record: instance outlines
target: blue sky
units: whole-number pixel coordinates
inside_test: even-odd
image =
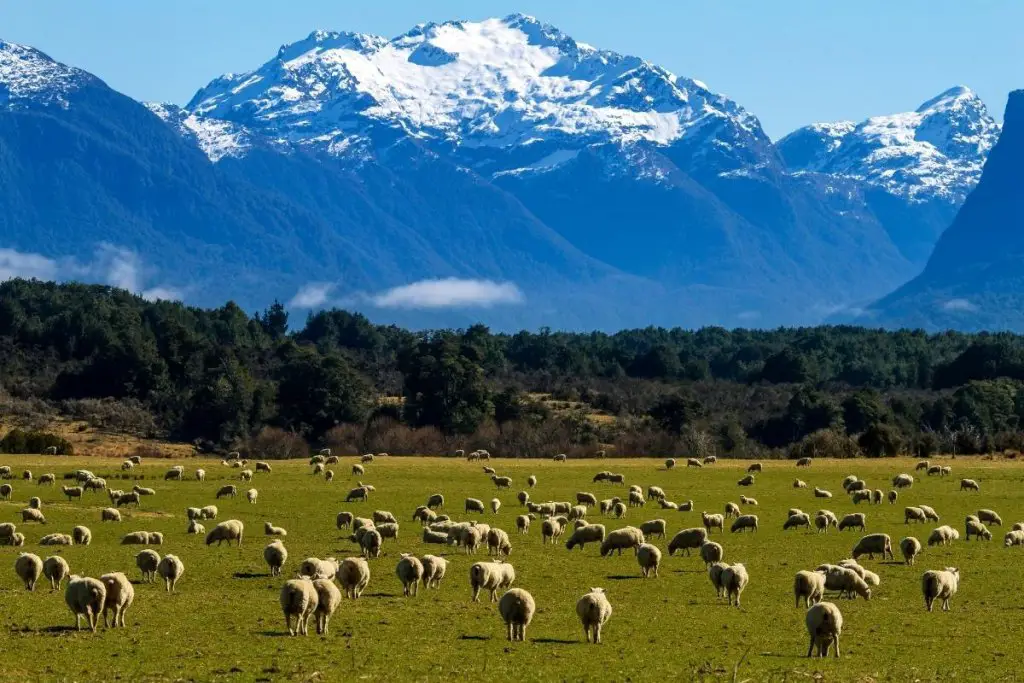
[[[474,19],[522,12],[552,23],[578,40],[603,48],[639,55],[680,74],[705,81],[711,89],[730,96],[758,116],[773,139],[808,122],[847,119],[909,110],[952,85],[964,84],[978,92],[999,118],[1009,90],[1024,87],[1024,41],[1018,37],[1024,21],[1024,2],[976,0],[864,0],[856,3],[813,0],[704,1],[502,0],[292,0],[174,0],[35,0],[0,3],[0,38],[33,45],[60,60],[90,70],[113,87],[137,99],[185,103],[197,89],[222,72],[251,70],[273,56],[280,45],[298,40],[317,27],[394,36],[421,22],[459,18]]]

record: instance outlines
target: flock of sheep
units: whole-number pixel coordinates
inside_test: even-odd
[[[615,520],[654,501],[661,510],[694,511],[693,501],[673,502],[659,486],[631,486],[604,500],[587,490],[576,493],[576,501],[535,501],[530,497],[538,478],[530,475],[516,497],[522,512],[515,520],[517,534],[528,534],[537,520],[543,544],[554,544],[564,538],[567,551],[596,544],[602,557],[632,549],[643,578],[657,577],[664,553],[651,539],[667,539],[668,523],[660,518],[607,531],[605,524],[593,522],[593,512]],[[381,557],[384,539],[398,539],[399,520],[388,510],[377,510],[364,517],[346,510],[336,514],[335,523],[360,548],[360,555],[343,559],[310,557],[300,562],[293,578],[284,581],[278,597],[289,634],[308,634],[308,622],[314,619],[317,634],[327,634],[331,617],[344,598],[358,599],[371,581],[371,560]],[[412,512],[412,520],[421,524],[422,541],[470,555],[485,547],[492,560],[472,563],[468,571],[471,601],[479,601],[482,590],[496,603],[509,640],[522,640],[537,610],[535,599],[527,590],[517,587],[509,532],[472,519],[458,522],[439,510],[446,510],[444,494],[436,492]],[[828,590],[840,596],[870,598],[881,577],[860,564],[861,557],[894,558],[892,539],[885,533],[869,533],[853,546],[850,558],[795,573],[793,588],[796,605],[807,609],[805,622],[810,642],[807,655],[839,654],[844,617],[836,603],[823,601]],[[96,578],[74,575],[64,558],[22,552],[13,567],[27,590],[33,590],[41,576],[57,591],[67,579],[64,597],[79,629],[83,615],[94,632],[101,613],[105,626],[123,627],[135,590],[124,572],[112,572]],[[739,504],[727,502],[722,513],[701,512],[701,525],[676,532],[667,543],[667,554],[698,552],[717,596],[738,607],[751,578],[743,563],[725,563],[723,545],[710,539],[714,530],[757,533],[760,517],[741,510],[759,506],[757,499],[741,494]],[[62,489],[69,500],[81,499],[87,491],[106,491],[112,506],[101,510],[99,522],[121,522],[120,507],[141,505],[155,490],[136,485],[131,491],[111,490],[103,479],[85,469],[63,475],[75,483]],[[440,554],[400,554],[395,571],[406,597],[416,597],[419,587],[436,590],[446,575],[449,561]],[[217,505],[186,508],[187,534],[205,534],[205,544],[243,543],[244,525],[240,520],[220,521],[207,532],[203,522],[218,519]],[[794,507],[788,511],[782,530],[866,530],[866,513],[850,513],[840,518],[825,508],[812,515]],[[588,642],[601,643],[603,628],[614,612],[603,588],[593,588],[577,600],[575,610]],[[134,558],[145,582],[163,578],[167,592],[173,592],[186,567],[179,557],[145,548]],[[901,491],[914,486],[912,474],[896,474],[887,493],[851,475],[841,485],[854,504],[895,504]],[[938,599],[946,612],[960,584],[958,568],[925,571],[920,580],[927,611]],[[262,555],[273,576],[280,576],[288,560],[285,529],[266,521],[263,533],[276,538],[265,547]],[[992,539],[987,525],[1003,525],[998,513],[983,508],[965,519],[966,538]],[[75,526],[70,534],[46,534],[38,545],[89,545],[93,533],[85,526]],[[927,504],[905,507],[904,524],[938,522],[940,516]],[[497,513],[503,502],[466,497],[461,508],[466,515]],[[311,459],[312,473],[333,480],[331,466],[341,462],[326,449]],[[121,544],[164,545],[161,532],[134,531],[123,535]],[[13,522],[0,523],[0,545],[25,546],[26,539]],[[943,524],[929,533],[927,545],[947,545],[960,537],[957,529]],[[46,523],[39,497],[33,497],[21,512],[22,524]],[[924,544],[909,535],[897,544],[906,564],[913,565]],[[238,478],[249,483],[255,474],[236,452],[221,463],[240,470]],[[346,502],[367,502],[376,488],[361,482],[345,496]],[[484,465],[483,470],[498,491],[512,489],[513,480]],[[1005,546],[1024,545],[1024,523],[1017,523],[1004,535]],[[591,481],[626,487],[625,476],[602,470]],[[353,476],[363,476],[376,457],[367,454],[351,465]],[[755,462],[736,484],[752,487],[763,466]],[[940,477],[951,474],[951,468],[920,462],[916,469]],[[182,465],[166,471],[165,481],[180,481],[186,476]],[[690,459],[685,464],[697,468],[715,464],[715,458]],[[234,485],[224,485],[216,493],[217,499],[239,493]],[[36,478],[38,485],[55,485],[57,476],[47,473]],[[980,491],[977,481],[962,479],[960,491]],[[490,461],[487,451],[474,451],[465,459]],[[2,483],[0,497],[10,500],[14,486]],[[814,487],[814,498],[831,499],[832,492]],[[255,472],[272,473],[269,463],[256,462]],[[136,457],[121,464],[128,471],[142,462]],[[0,466],[0,478],[13,479],[10,467]],[[250,488],[246,499],[255,504],[259,492]],[[197,468],[193,478],[204,482],[206,471]],[[813,465],[808,457],[796,462],[801,469]],[[31,471],[20,475],[25,483],[34,480]],[[805,482],[796,478],[793,488],[808,488]],[[674,469],[677,461],[668,459],[664,467]]]

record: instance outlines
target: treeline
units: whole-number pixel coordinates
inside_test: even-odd
[[[485,448],[503,456],[546,457],[560,451],[583,457],[600,449],[623,455],[699,455],[781,457],[802,454],[835,456],[991,452],[1024,447],[1024,338],[1009,334],[939,334],[846,327],[752,330],[646,328],[610,334],[550,332],[494,334],[484,326],[416,333],[393,326],[376,326],[360,315],[334,309],[310,315],[300,329],[290,329],[288,313],[279,303],[252,317],[232,303],[210,311],[171,302],[151,302],[109,287],[13,280],[0,284],[0,406],[4,419],[36,427],[58,413],[105,428],[194,442],[200,449],[249,448],[291,456],[309,446],[328,445],[346,452],[438,453],[461,448]]]

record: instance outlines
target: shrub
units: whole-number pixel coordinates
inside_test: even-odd
[[[267,460],[277,460],[305,458],[309,456],[309,445],[297,434],[272,427],[267,427],[246,441],[245,450],[251,457]]]
[[[72,444],[62,437],[51,433],[39,431],[27,431],[19,429],[12,429],[0,442],[0,451],[13,454],[44,454],[51,448],[56,448],[57,455],[72,455],[74,450]]]

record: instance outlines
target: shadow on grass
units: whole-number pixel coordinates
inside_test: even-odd
[[[605,578],[612,580],[629,580],[642,579],[643,577],[639,575],[609,575]]]
[[[56,626],[50,626],[40,629],[40,632],[47,633],[55,633],[74,632],[77,630],[75,626],[61,625]],[[82,629],[87,632],[89,631],[87,626]]]
[[[460,640],[485,641],[491,640],[491,636],[484,636],[464,634],[460,636]]]
[[[584,641],[550,638],[535,638],[530,641],[536,644],[548,644],[571,645],[580,645]]]
[[[234,578],[244,579],[263,578],[269,578],[272,576],[268,573],[239,572],[235,572],[233,575]]]
[[[290,633],[286,630],[265,630],[263,631],[257,631],[256,634],[261,636],[270,637],[280,637],[291,638]]]
[[[399,597],[398,594],[383,593],[375,593],[363,594],[359,597],[378,598],[394,598]]]

